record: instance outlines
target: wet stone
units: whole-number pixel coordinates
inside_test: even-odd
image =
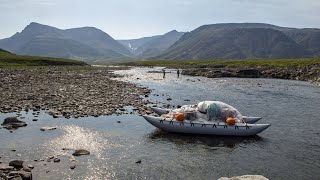
[[[9,166],[12,166],[16,168],[23,168],[23,165],[24,161],[20,160],[13,160],[9,162]]]
[[[76,156],[88,155],[91,153],[87,150],[83,149],[79,149],[75,150],[75,152],[71,155]]]
[[[43,127],[39,129],[42,131],[46,131],[58,129],[55,127],[45,126],[47,127]]]

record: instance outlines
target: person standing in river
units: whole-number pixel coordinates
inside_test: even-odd
[[[179,79],[180,72],[178,68],[177,71],[177,76]]]
[[[162,68],[163,74],[163,78],[165,78],[165,73],[166,73],[164,68],[163,70]]]

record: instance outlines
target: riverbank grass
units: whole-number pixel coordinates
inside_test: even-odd
[[[17,67],[18,68],[22,67],[47,66],[57,66],[66,65],[70,66],[71,65],[75,65],[80,66],[87,65],[85,62],[61,58],[40,57],[34,56],[22,56],[3,51],[0,51],[0,68],[13,68]]]

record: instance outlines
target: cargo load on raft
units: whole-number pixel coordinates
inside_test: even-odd
[[[253,124],[262,118],[260,117],[256,117],[244,116],[235,108],[227,104],[220,101],[202,101],[195,105],[185,105],[180,108],[171,110],[168,109],[152,108],[153,111],[161,117],[146,115],[143,116],[148,122],[157,127],[166,131],[172,132],[187,133],[202,134],[223,135],[246,136],[250,136],[259,133],[268,128],[271,124]],[[212,127],[210,129],[206,127]]]

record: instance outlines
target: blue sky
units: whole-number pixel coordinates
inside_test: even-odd
[[[106,32],[116,39],[129,39],[162,34],[175,29],[179,31],[190,31],[202,25],[207,24],[234,22],[260,22],[273,24],[281,26],[296,27],[300,28],[307,27],[311,27],[320,28],[320,0],[156,0],[52,0],[0,0],[0,21],[1,25],[0,34],[0,39],[11,36],[16,32],[20,32],[24,27],[32,22],[36,22],[52,26],[63,29],[86,26],[91,26],[96,27]]]

